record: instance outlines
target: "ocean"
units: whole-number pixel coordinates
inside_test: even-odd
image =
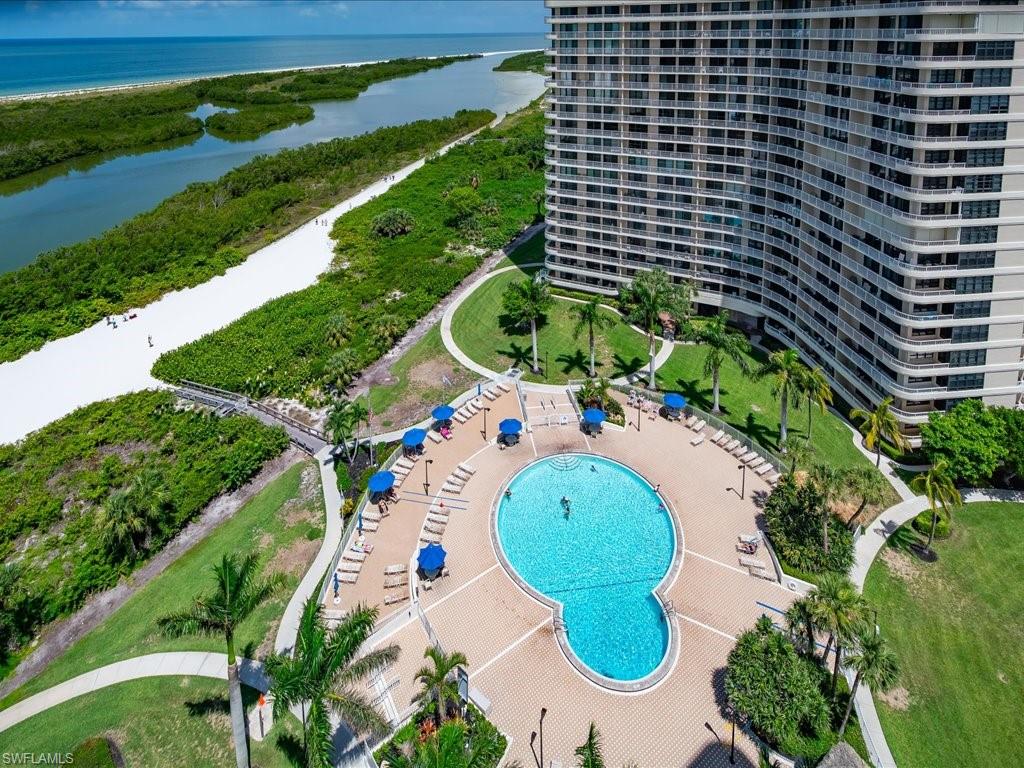
[[[543,34],[506,34],[492,35],[313,36],[275,37],[133,38],[29,40],[0,40],[0,96],[133,84],[246,71],[308,67],[396,58],[545,48],[547,44]]]

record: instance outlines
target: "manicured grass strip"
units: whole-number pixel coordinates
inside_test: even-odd
[[[756,380],[727,359],[721,370],[721,418],[769,449],[779,450],[779,403],[771,393],[769,380]],[[670,357],[657,373],[659,387],[666,391],[678,391],[699,408],[709,411],[713,403],[711,380],[702,373],[707,350],[700,346],[678,345]],[[813,459],[844,468],[866,465],[870,463],[855,447],[850,429],[834,414],[814,409],[812,416],[811,441],[814,451]],[[807,410],[804,402],[799,409],[789,408],[789,439],[807,437]],[[766,357],[760,350],[755,350],[747,359],[750,369],[755,370]]]
[[[511,326],[502,311],[502,295],[507,286],[534,273],[537,268],[530,268],[525,271],[512,270],[489,280],[478,288],[456,311],[452,325],[453,338],[465,354],[478,363],[499,372],[513,366],[524,369],[524,380],[563,384],[566,380],[585,378],[589,367],[589,348],[586,330],[577,341],[572,335],[575,322],[572,315],[573,302],[556,297],[546,320],[538,326],[538,347],[541,368],[549,364],[547,375],[530,373],[532,362],[532,347],[530,329]],[[600,376],[613,378],[637,371],[648,363],[646,339],[609,310],[607,314],[617,320],[611,329],[597,331],[597,371]]]
[[[1019,764],[1021,709],[1024,693],[1024,553],[1019,535],[1024,526],[1024,504],[975,503],[954,514],[952,538],[934,544],[940,560],[933,564],[924,564],[897,549],[882,550],[867,576],[864,592],[870,604],[878,609],[880,627],[900,660],[902,671],[900,685],[909,693],[909,706],[897,709],[876,697],[876,704],[889,745],[900,768],[933,768],[940,765],[973,768]],[[916,536],[907,524],[896,539]]]
[[[234,764],[226,681],[203,678],[168,676],[125,682],[76,698],[45,711],[0,734],[0,750],[6,753],[33,753],[38,756],[73,752],[86,739],[106,735],[113,738],[130,768],[221,768]],[[301,733],[298,721],[290,715],[274,722],[273,730],[263,742],[249,741],[251,764],[263,768],[293,768],[292,757],[301,754]],[[247,709],[254,704],[257,693],[244,686],[243,695]]]
[[[87,671],[123,659],[154,652],[191,650],[224,651],[223,639],[202,637],[168,638],[158,631],[156,621],[160,615],[186,609],[196,594],[212,589],[211,567],[227,553],[260,553],[264,570],[286,571],[289,585],[276,597],[260,607],[241,625],[235,641],[240,653],[250,657],[267,650],[288,598],[318,550],[323,528],[323,500],[318,471],[312,460],[295,465],[263,489],[230,518],[136,594],[102,624],[79,641],[40,674],[0,702],[3,706]]]

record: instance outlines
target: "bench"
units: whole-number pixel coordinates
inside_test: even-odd
[[[689,441],[692,446],[697,446],[704,442],[705,438],[703,435],[698,435]]]

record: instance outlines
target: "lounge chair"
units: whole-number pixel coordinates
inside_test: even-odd
[[[371,508],[367,508],[367,509],[363,511],[362,515],[364,522],[366,521],[381,522],[381,515],[379,511]]]
[[[471,416],[475,415],[479,410],[473,402],[469,402],[464,406],[467,413]]]
[[[725,433],[724,430],[719,429],[710,439],[710,442],[717,444],[722,437]]]
[[[461,411],[457,411],[454,415],[455,420],[462,424],[465,424],[467,420],[467,416],[464,415]]]
[[[443,442],[443,438],[435,431],[432,430],[428,432],[428,436],[431,441],[437,444],[441,444]]]
[[[463,482],[467,482],[471,478],[470,474],[458,468],[453,471],[451,476],[457,478]]]
[[[411,470],[411,467],[398,466],[394,465],[390,470],[395,477],[404,476],[403,477],[409,474]]]
[[[740,535],[737,537],[740,542],[748,544],[754,544],[762,542],[762,534],[758,532],[754,534],[748,534]]]
[[[420,541],[424,543],[441,543],[441,536],[436,534],[424,533],[419,537]]]
[[[697,422],[698,418],[695,414],[690,416],[685,420],[684,424],[687,428],[691,427]]]
[[[763,457],[759,455],[755,455],[752,459],[748,460],[746,463],[749,468],[753,469],[761,465],[764,461]]]
[[[753,569],[762,571],[767,569],[767,565],[762,561],[750,556],[739,556],[739,562],[744,566]]]
[[[450,485],[461,489],[465,487],[465,481],[462,480],[452,475],[449,475],[445,482],[446,485]]]
[[[781,477],[781,473],[776,473],[766,478],[765,478],[767,483],[774,486],[778,482]]]
[[[386,605],[390,605],[402,602],[408,599],[408,592],[402,592],[400,593],[390,593],[385,595],[384,604]]]
[[[741,442],[737,447],[730,451],[731,454],[738,457],[748,452],[749,452],[747,446]]]
[[[427,522],[432,523],[444,525],[448,522],[448,515],[440,515],[431,513],[427,515]]]
[[[354,562],[364,562],[366,558],[366,553],[362,552],[353,551],[349,550],[342,555],[342,559]]]
[[[740,441],[736,439],[732,439],[722,444],[723,449],[730,452],[740,445]]]
[[[499,387],[506,392],[511,392],[512,387],[504,381],[499,381],[498,384]]]
[[[484,390],[483,394],[488,400],[493,402],[497,399],[497,395],[490,390]]]
[[[410,475],[404,474],[395,475],[395,481],[393,487],[396,490],[400,488],[403,483]]]
[[[395,574],[397,575],[385,577],[384,584],[384,589],[393,589],[408,585],[408,574]]]
[[[362,567],[362,563],[351,562],[343,561],[338,565],[337,570],[338,572],[359,573]]]
[[[691,438],[690,444],[694,446],[699,445],[704,442],[705,438],[703,435],[698,435],[692,439]]]
[[[443,535],[445,528],[446,523],[436,523],[428,522],[424,524],[424,530],[430,533],[438,534],[439,535]]]
[[[404,469],[409,470],[413,468],[414,462],[407,457],[403,457],[396,460],[392,469],[393,472],[395,467]]]
[[[748,463],[759,456],[755,451],[748,451],[739,456],[739,460],[744,463]]]
[[[344,572],[340,572],[338,575],[338,582],[348,584],[353,584],[357,583],[358,575],[360,575],[356,573]]]
[[[364,519],[361,530],[365,532],[376,532],[379,528],[378,522]]]
[[[457,464],[458,468],[466,472],[471,475],[475,474],[476,470],[473,466],[466,463]]]
[[[436,505],[429,507],[429,514],[443,516],[447,518],[449,514],[449,509],[446,507],[441,507]]]
[[[385,576],[397,575],[407,573],[408,569],[408,565],[399,563],[400,564],[392,564],[385,567],[384,572]]]
[[[755,469],[755,473],[759,476],[764,476],[765,474],[773,469],[773,466],[769,463],[765,463]]]
[[[702,419],[694,424],[691,428],[694,432],[701,433],[706,426],[706,421]]]

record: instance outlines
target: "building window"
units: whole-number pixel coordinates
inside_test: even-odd
[[[947,96],[943,97],[930,97],[928,109],[932,111],[941,111],[954,109],[954,98],[951,96]]]
[[[954,318],[969,318],[988,317],[990,314],[990,301],[969,301],[967,302],[959,302],[954,304]]]
[[[975,141],[1005,140],[1007,132],[1007,124],[1002,122],[983,122],[970,124],[968,131],[968,140]]]
[[[1001,60],[1012,60],[1014,57],[1014,41],[1001,41],[981,41],[976,44],[976,51],[975,58],[980,61]]]
[[[952,69],[943,69],[941,70],[932,70],[930,78],[930,82],[934,84],[952,83],[956,83],[956,70]]]
[[[962,218],[968,218],[972,219],[983,218],[994,218],[999,216],[1000,208],[1000,201],[996,200],[972,200],[962,202],[961,214]]]
[[[1004,114],[1008,112],[1009,100],[1009,95],[986,95],[984,96],[975,96],[971,98],[971,112],[974,114]]]
[[[952,367],[962,367],[984,365],[986,361],[986,350],[981,349],[979,350],[957,350],[950,353],[949,364]]]
[[[964,192],[970,193],[989,192],[1000,192],[1002,189],[1002,175],[975,175],[963,177],[962,183]]]
[[[966,343],[983,342],[988,340],[988,326],[984,325],[972,325],[968,326],[959,326],[952,329],[951,341],[955,343]]]
[[[991,291],[993,286],[993,276],[971,276],[967,277],[956,278],[955,292],[959,294],[982,293],[987,293]]]
[[[990,268],[994,266],[995,262],[995,251],[979,251],[977,252],[968,252],[960,253],[958,257],[958,267],[962,269],[983,268]]]
[[[984,385],[984,374],[978,373],[974,374],[965,374],[953,375],[949,377],[947,386],[950,391],[958,390],[981,389]]]
[[[966,165],[970,167],[985,167],[1002,166],[1004,163],[1004,150],[999,148],[990,148],[988,149],[975,149],[967,150],[965,157]]]
[[[973,84],[976,87],[1009,87],[1011,82],[1011,69],[1007,68],[992,68],[988,69],[974,69]]]
[[[978,227],[962,227],[960,234],[960,244],[975,244],[992,243],[996,242],[998,234],[998,227],[994,226],[982,226]]]

